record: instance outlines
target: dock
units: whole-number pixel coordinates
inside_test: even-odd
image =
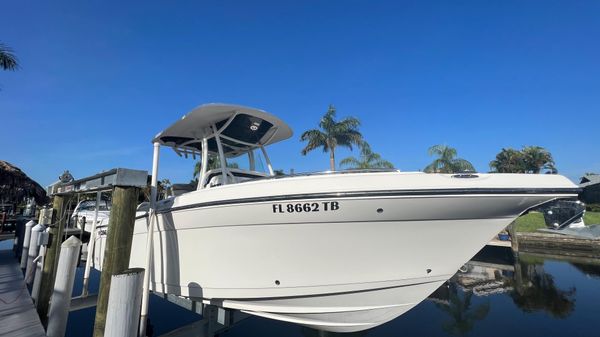
[[[519,245],[519,251],[523,252],[558,255],[585,258],[598,258],[600,255],[600,239],[592,239],[580,238],[556,234],[532,232],[534,233],[518,233],[517,237]]]
[[[14,257],[12,250],[0,250],[0,336],[7,337],[42,337],[46,335],[31,298],[25,284],[20,266],[18,262]]]
[[[0,233],[0,241],[6,240],[10,240],[14,239],[15,236],[14,233],[10,232],[8,233]]]
[[[510,248],[511,246],[511,241],[507,240],[499,240],[498,238],[494,238],[490,242],[489,241],[487,245],[491,246],[504,247]]]

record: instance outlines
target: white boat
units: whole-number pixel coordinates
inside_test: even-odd
[[[174,294],[256,315],[328,331],[347,332],[364,330],[392,320],[418,304],[450,277],[500,231],[526,210],[555,199],[577,197],[577,186],[561,175],[481,174],[443,174],[407,173],[394,170],[346,171],[275,177],[264,147],[290,137],[292,133],[289,127],[278,118],[263,111],[235,105],[210,104],[198,107],[156,136],[153,143],[173,148],[180,155],[202,157],[201,172],[197,189],[175,187],[176,196],[156,202],[155,211],[148,212],[140,207],[134,230],[130,267],[145,267],[148,228],[153,231],[150,288],[155,292]],[[259,170],[259,154],[266,159],[266,173]],[[218,158],[219,168],[209,169],[210,158]],[[242,158],[247,159],[247,168],[239,164]],[[155,169],[159,151],[155,151]]]
[[[96,200],[83,200],[78,203],[71,216],[71,220],[75,225],[77,227],[82,229],[87,232],[91,231],[93,227],[93,224],[96,211]],[[110,215],[111,202],[107,200],[99,200],[98,203],[97,221],[96,222],[97,226],[103,223],[107,226]]]

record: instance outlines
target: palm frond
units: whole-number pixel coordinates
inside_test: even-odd
[[[363,143],[363,136],[359,131],[355,130],[348,130],[344,133],[340,133],[334,136],[335,141],[336,145],[343,146],[353,150],[353,145],[361,146],[359,145]]]
[[[304,132],[299,139],[302,141],[308,141],[308,143],[302,151],[301,150],[302,155],[306,155],[309,152],[317,148],[322,147],[324,148],[324,151],[328,151],[329,147],[327,143],[326,135],[321,131],[316,129],[312,129]]]
[[[374,162],[374,168],[394,168],[394,165],[390,162],[386,160],[382,159],[379,159]]]
[[[437,144],[439,145],[434,145],[429,148],[428,151],[428,155],[431,156],[438,155],[436,156],[441,156],[443,153],[446,146],[445,145]]]
[[[347,166],[350,168],[359,168],[361,164],[361,161],[354,157],[347,157],[340,161],[339,165],[342,166]]]
[[[18,61],[11,48],[8,47],[1,43],[0,44],[0,67],[4,70],[16,70],[19,68]]]
[[[336,123],[335,119],[336,115],[336,110],[335,108],[331,103],[328,108],[328,110],[322,118],[319,124],[319,127],[327,132],[328,132],[333,128],[335,127]]]
[[[466,160],[461,158],[457,158],[452,161],[453,173],[469,171],[473,171],[472,172],[476,171],[474,167],[470,162]]]
[[[425,167],[423,171],[429,173],[435,173],[439,172],[439,160],[437,159],[430,164]]]
[[[359,120],[357,118],[353,117],[347,117],[337,123],[337,127],[343,130],[354,130],[358,128],[361,124]]]

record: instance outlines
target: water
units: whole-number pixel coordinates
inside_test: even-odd
[[[405,314],[388,323],[366,331],[348,334],[329,333],[301,327],[297,325],[256,317],[245,319],[220,336],[227,337],[256,336],[346,336],[503,336],[600,336],[600,260],[560,259],[522,253],[516,261],[508,249],[491,247],[484,249],[447,283],[441,287],[430,297]],[[177,306],[156,296],[151,297],[149,316],[156,336],[200,319],[200,316]],[[94,307],[70,313],[66,336],[90,336],[93,328]],[[93,271],[90,286],[90,294],[97,291],[100,273]],[[74,296],[81,294],[82,268],[79,268],[75,283]]]

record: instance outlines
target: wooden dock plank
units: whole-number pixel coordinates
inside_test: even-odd
[[[15,235],[13,234],[15,233],[0,233],[0,241],[7,240],[13,240]]]
[[[0,336],[7,337],[30,337],[45,336],[45,333],[27,289],[25,285],[20,267],[11,250],[0,250]]]

